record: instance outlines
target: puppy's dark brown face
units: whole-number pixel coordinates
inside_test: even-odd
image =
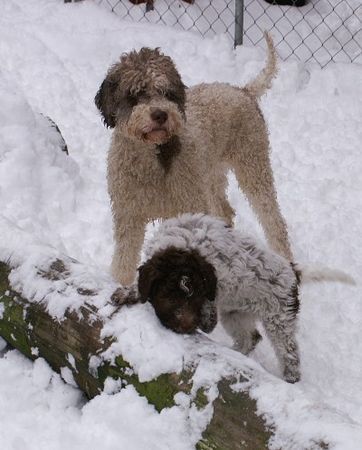
[[[205,302],[214,302],[216,293],[216,277],[214,269],[197,251],[188,252],[174,248],[169,248],[155,254],[152,258],[139,268],[139,293],[143,302],[149,300],[153,306],[158,317],[163,325],[179,333],[193,333],[202,323],[202,310]]]
[[[120,62],[111,67],[95,98],[96,105],[102,114],[106,125],[110,127],[119,127],[125,135],[132,139],[159,145],[163,144],[169,141],[171,137],[177,135],[183,125],[185,114],[185,87],[170,57],[164,55],[157,49],[142,48],[139,52],[134,51],[121,57]]]

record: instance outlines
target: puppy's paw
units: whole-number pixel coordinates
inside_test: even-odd
[[[211,333],[215,327],[217,323],[218,319],[217,313],[217,309],[214,302],[206,301],[202,307],[201,313],[201,317],[199,327],[203,332],[207,333]]]
[[[294,384],[300,381],[300,371],[298,366],[289,366],[285,368],[284,371],[283,377],[286,382]]]
[[[140,302],[140,300],[136,286],[132,285],[128,287],[121,287],[117,288],[114,292],[111,297],[111,301],[113,305],[119,306],[128,305],[132,305]]]
[[[252,351],[254,350],[256,346],[262,339],[262,337],[256,328],[255,330],[250,333],[243,335],[242,337],[235,341],[233,348],[235,350],[246,355],[247,355]]]

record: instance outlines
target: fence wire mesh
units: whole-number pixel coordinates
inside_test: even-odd
[[[305,62],[314,61],[325,67],[330,61],[362,63],[362,0],[193,0],[94,0],[99,4],[109,9],[122,18],[139,22],[146,22],[171,26],[184,30],[193,30],[204,36],[226,33],[231,42],[238,44],[242,42],[247,45],[263,45],[263,30],[271,31],[280,56],[284,59],[293,57]],[[275,1],[294,2],[305,5],[300,7],[288,5],[283,6],[275,4]]]

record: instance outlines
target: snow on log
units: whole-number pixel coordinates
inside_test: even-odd
[[[183,337],[162,328],[148,305],[123,306],[118,311],[109,299],[116,286],[110,282],[106,287],[107,277],[97,279],[96,270],[88,274],[89,268],[68,257],[59,257],[52,254],[46,258],[42,256],[16,266],[8,257],[7,262],[0,262],[0,335],[10,344],[31,359],[44,358],[54,370],[60,373],[67,382],[75,383],[90,399],[102,392],[108,378],[114,379],[118,390],[129,383],[155,407],[157,411],[177,405],[190,410],[190,417],[199,416],[198,423],[204,424],[198,432],[199,441],[195,447],[201,450],[212,449],[266,449],[270,434],[262,419],[256,413],[256,405],[247,392],[234,390],[232,384],[248,381],[231,363],[220,362],[220,356],[214,352],[216,344],[208,343],[208,339],[201,335]],[[127,359],[129,343],[125,347],[124,354],[118,352],[123,338],[109,332],[127,322],[127,317],[133,308],[141,314],[146,314],[152,326],[157,326],[156,331],[174,341],[171,345],[177,355],[177,342],[181,342],[181,351],[192,348],[189,356],[185,356],[179,370],[171,371],[172,366],[164,368],[164,373],[160,373],[151,378],[152,372],[146,374],[144,367],[152,366],[153,357],[149,346],[134,359],[134,365]],[[161,357],[167,360],[167,356],[160,347]],[[117,318],[114,326],[109,325]],[[146,343],[152,339],[147,336]]]

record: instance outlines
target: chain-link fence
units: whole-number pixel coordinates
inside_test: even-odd
[[[206,37],[225,32],[235,44],[263,45],[263,30],[271,30],[280,56],[284,59],[294,57],[306,62],[315,61],[323,67],[332,61],[362,63],[362,9],[361,0],[284,0],[284,2],[297,2],[305,6],[281,6],[273,3],[280,0],[94,0],[99,4],[111,10],[122,18],[140,22],[147,22],[163,24],[185,30],[194,30]]]

